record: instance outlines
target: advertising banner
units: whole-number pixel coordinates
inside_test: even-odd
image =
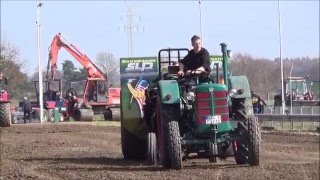
[[[120,63],[121,85],[121,114],[122,124],[128,131],[137,136],[142,136],[141,132],[144,132],[140,129],[146,128],[142,121],[143,115],[143,106],[145,102],[145,91],[148,87],[150,83],[157,78],[158,74],[158,62],[156,57],[136,57],[132,58],[120,58]]]

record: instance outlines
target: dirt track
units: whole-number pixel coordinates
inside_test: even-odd
[[[153,179],[226,179],[319,179],[319,134],[312,135],[274,132],[263,133],[262,138],[263,142],[261,155],[260,159],[261,165],[257,167],[240,166],[236,165],[234,159],[230,158],[222,162],[220,161],[216,164],[210,164],[206,159],[196,160],[188,160],[181,171],[171,170],[165,170],[158,166],[148,166],[146,162],[124,161],[121,154],[120,135],[120,128],[77,123],[64,123],[56,124],[44,123],[42,124],[36,123],[30,124],[16,124],[9,128],[1,128],[1,164],[0,179]]]

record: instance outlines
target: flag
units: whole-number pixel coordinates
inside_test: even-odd
[[[145,90],[147,89],[149,84],[148,81],[144,80],[140,78],[135,87],[135,90],[144,94]],[[142,110],[142,108],[145,103],[145,95],[141,96],[143,97],[135,97],[135,98],[137,101],[139,105],[141,112]]]
[[[144,114],[143,111],[143,106],[145,103],[145,91],[148,87],[149,86],[149,82],[145,80],[141,79],[143,78],[141,76],[140,78],[133,89],[131,82],[128,82],[127,85],[128,89],[132,96],[131,97],[129,106],[131,107],[131,105],[133,98],[137,101],[140,110],[140,114],[142,118]]]

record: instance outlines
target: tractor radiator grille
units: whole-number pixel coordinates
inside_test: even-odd
[[[215,91],[217,92],[205,92],[197,93],[196,96],[196,106],[197,120],[198,124],[204,124],[206,123],[205,119],[207,115],[221,115],[221,121],[228,121],[229,119],[229,112],[227,100],[227,92],[225,91]],[[209,94],[212,93],[213,97]]]

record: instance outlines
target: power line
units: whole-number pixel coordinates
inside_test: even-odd
[[[128,46],[128,55],[129,57],[133,57],[134,43],[134,33],[139,31],[139,23],[141,20],[141,16],[139,16],[139,20],[137,23],[136,19],[137,15],[133,10],[131,6],[127,5],[127,4],[126,0],[125,2],[127,9],[126,18],[126,25],[123,26],[124,30],[125,31],[127,32]]]

